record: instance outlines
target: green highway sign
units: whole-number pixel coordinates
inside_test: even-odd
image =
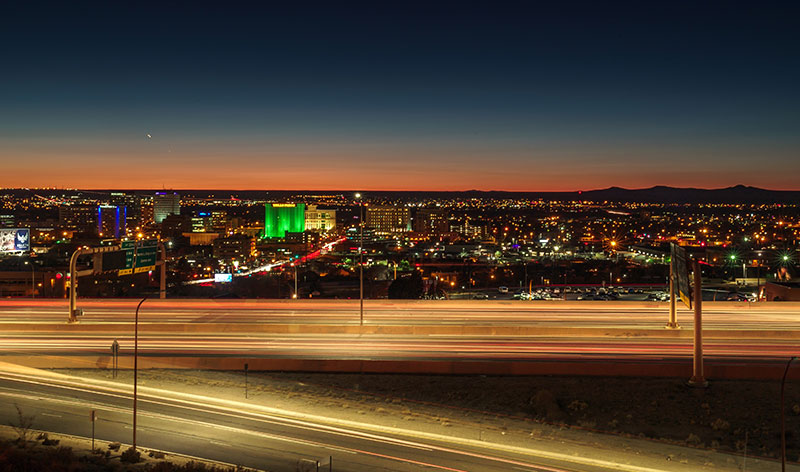
[[[122,242],[121,248],[125,253],[125,267],[119,271],[118,275],[126,275],[154,270],[157,259],[158,244],[158,240],[145,240],[143,241],[126,241]],[[135,254],[135,262],[134,259],[134,252]]]

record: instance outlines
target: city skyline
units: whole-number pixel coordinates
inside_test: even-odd
[[[4,163],[0,187],[294,189],[575,191],[610,187],[645,188],[656,185],[721,189],[738,184],[781,190],[800,190],[796,175],[800,170],[800,113],[798,39],[791,23],[796,7],[777,3],[724,9],[709,5],[597,5],[579,2],[563,6],[509,4],[494,9],[473,4],[358,8],[320,4],[310,8],[286,6],[245,9],[197,4],[190,8],[92,4],[78,8],[56,4],[36,11],[24,4],[6,8],[0,31],[6,72],[0,80],[0,156]]]

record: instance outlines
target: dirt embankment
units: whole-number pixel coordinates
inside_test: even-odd
[[[273,374],[268,377],[292,382],[285,384],[288,390],[320,390],[344,399],[383,402],[400,399],[406,405],[415,403],[445,406],[455,413],[483,413],[522,421],[555,423],[604,432],[650,438],[675,443],[741,453],[775,458],[780,457],[780,412],[779,405],[780,383],[760,381],[711,381],[708,388],[691,388],[681,379],[647,379],[587,377],[489,377],[322,374]],[[800,380],[789,379],[786,390],[786,412],[787,456],[790,461],[800,461]],[[298,381],[303,389],[290,387]]]

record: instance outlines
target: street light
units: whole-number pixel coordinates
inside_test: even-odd
[[[138,319],[139,309],[147,298],[146,296],[137,304],[135,315],[135,327],[134,350],[134,383],[133,406],[133,437],[132,446],[135,451],[136,448],[137,417],[137,407],[138,367]]]
[[[364,319],[363,310],[363,228],[364,224],[363,219],[363,202],[361,193],[356,193],[355,197],[359,202],[359,222],[360,232],[359,255],[359,289],[360,311],[360,326],[363,326]]]
[[[35,299],[35,268],[33,263],[29,263],[29,261],[25,261],[24,264],[26,265],[30,265],[32,274],[31,279],[32,288],[31,297]]]
[[[780,405],[781,413],[781,471],[785,472],[786,452],[786,442],[785,419],[785,382],[791,364],[797,357],[793,357],[787,362],[781,383]]]
[[[297,271],[297,267],[295,263],[290,264],[294,269],[294,291],[293,298],[296,299],[298,298],[298,290]]]

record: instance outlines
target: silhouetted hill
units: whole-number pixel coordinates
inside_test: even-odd
[[[738,185],[733,187],[717,189],[679,188],[664,186],[658,186],[642,189],[627,189],[619,187],[578,192],[522,192],[470,190],[464,191],[372,191],[366,192],[367,198],[381,198],[411,201],[423,201],[433,198],[451,199],[456,198],[522,199],[554,201],[573,201],[577,200],[592,201],[695,204],[704,203],[800,204],[800,191],[785,191],[769,190],[748,186]],[[174,189],[182,195],[200,198],[228,198],[234,196],[241,199],[266,200],[301,197],[305,195],[337,195],[344,201],[354,194],[353,190],[344,190],[210,190]],[[18,197],[38,195],[51,196],[80,195],[100,199],[112,190],[64,190],[42,189],[1,189],[4,193]],[[156,190],[140,190],[123,190],[141,195],[152,195]]]
[[[583,199],[597,201],[636,202],[651,203],[749,203],[758,204],[781,203],[791,203],[800,204],[800,191],[783,191],[769,190],[748,186],[738,185],[733,187],[717,189],[680,188],[662,186],[656,186],[644,189],[626,189],[618,187],[583,192],[581,196]]]

